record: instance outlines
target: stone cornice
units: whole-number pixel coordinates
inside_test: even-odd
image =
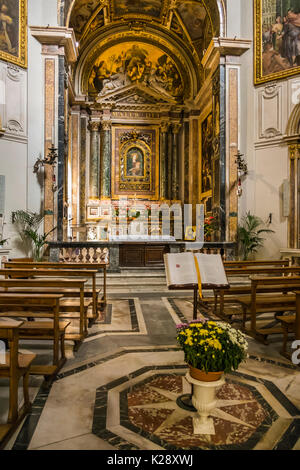
[[[201,62],[204,68],[210,69],[215,68],[216,64],[219,63],[220,56],[240,56],[250,49],[252,44],[252,40],[244,39],[220,38],[213,38],[210,43],[205,53]]]
[[[32,36],[36,38],[42,45],[56,45],[62,47],[64,47],[66,56],[68,63],[76,63],[78,56],[78,49],[74,32],[73,28],[59,27],[30,26]]]

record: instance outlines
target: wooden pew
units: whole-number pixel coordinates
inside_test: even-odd
[[[91,301],[84,298],[84,288],[87,281],[86,279],[82,280],[72,279],[68,280],[64,279],[57,279],[45,278],[43,279],[0,279],[0,293],[4,292],[9,293],[26,293],[30,292],[38,294],[49,294],[53,293],[60,294],[64,297],[60,303],[61,318],[68,319],[77,319],[78,317],[79,323],[78,332],[74,333],[66,331],[65,335],[65,339],[75,341],[75,348],[77,348],[88,334],[88,330],[87,311]],[[79,310],[78,315],[73,313],[78,311],[78,307],[75,303],[74,307],[65,302],[65,299],[72,297],[79,295]]]
[[[0,269],[0,276],[2,275],[6,278],[14,279],[27,278],[43,278],[52,277],[56,278],[60,280],[66,279],[67,280],[71,277],[91,278],[92,282],[93,315],[92,320],[95,321],[98,319],[98,306],[97,299],[96,280],[97,270],[88,269],[84,270],[69,269],[65,269],[57,268],[59,269],[31,268],[23,268],[25,269],[17,268],[12,268],[8,269]],[[65,301],[65,309],[67,303]],[[79,309],[79,302],[77,306]],[[72,303],[74,307],[74,302],[72,302]]]
[[[288,267],[289,265],[289,260],[252,260],[246,261],[240,260],[237,260],[233,261],[223,261],[224,266],[225,268],[229,268],[260,267],[276,266],[279,267]]]
[[[39,375],[43,375],[46,379],[51,380],[57,373],[66,361],[64,344],[65,336],[65,331],[70,322],[60,320],[60,300],[64,297],[60,294],[32,294],[0,293],[0,316],[11,318],[34,318],[38,321],[25,321],[19,329],[19,335],[20,339],[33,340],[39,339],[44,340],[53,340],[53,361],[52,365],[32,365],[30,369],[30,374]],[[61,351],[61,357],[59,354],[59,348]],[[50,319],[48,322],[44,319]]]
[[[237,296],[246,295],[251,295],[251,285],[249,281],[249,285],[235,286],[231,285],[229,289],[214,289],[214,296],[205,301],[209,304],[214,304],[214,313],[220,317],[220,318],[229,320],[234,315],[242,314],[237,301]],[[272,267],[268,266],[264,267],[260,266],[249,266],[241,268],[226,268],[225,271],[228,278],[237,276],[240,277],[246,276],[248,280],[251,275],[266,275],[275,276],[273,275],[283,276],[300,275],[300,269],[296,266]],[[267,285],[263,286],[259,286],[257,292],[260,293],[276,292],[276,288]],[[285,286],[277,286],[277,292],[284,292]],[[226,303],[236,304],[231,307],[225,308]],[[287,293],[289,290],[287,287]]]
[[[246,332],[255,338],[267,344],[267,337],[272,334],[283,334],[284,332],[281,326],[275,326],[268,329],[264,328],[263,329],[257,328],[257,314],[271,312],[276,312],[295,311],[296,307],[296,298],[295,294],[289,294],[283,293],[279,294],[277,288],[283,286],[284,293],[288,289],[290,292],[300,287],[300,277],[265,277],[251,276],[251,296],[244,296],[236,300],[242,305],[243,311],[243,327]],[[262,286],[268,286],[275,289],[273,294],[258,294],[257,289]],[[246,330],[246,321],[247,315],[250,315],[251,321],[251,325],[250,330]]]
[[[28,385],[30,367],[36,356],[35,354],[19,354],[19,332],[24,322],[12,320],[4,320],[0,318],[0,340],[6,340],[9,344],[9,350],[5,354],[5,362],[0,361],[0,377],[9,378],[9,406],[7,424],[0,424],[0,449],[3,449],[8,440],[24,417],[30,410],[31,406],[29,398]],[[18,401],[18,387],[21,376],[23,379],[23,388],[24,402],[23,406],[19,410]]]
[[[295,333],[295,340],[300,341],[300,290],[299,288],[294,291],[296,298],[296,315],[286,315],[278,317],[277,318],[281,323],[284,333],[284,338],[281,353],[285,358],[291,359],[291,354],[287,352],[288,333]]]
[[[98,301],[99,307],[102,311],[105,307],[107,302],[107,269],[110,265],[107,263],[77,263],[55,262],[38,262],[18,261],[14,260],[9,262],[5,262],[3,267],[9,269],[9,268],[18,269],[36,268],[39,269],[64,269],[89,270],[87,269],[94,270],[103,271],[103,294],[102,298]],[[97,290],[98,294],[100,293],[100,290]]]

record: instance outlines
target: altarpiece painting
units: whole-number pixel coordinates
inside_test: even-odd
[[[131,128],[130,127],[113,127],[113,154],[112,177],[112,197],[117,198],[121,196],[125,196],[137,198],[154,199],[158,199],[158,190],[159,146],[159,129],[155,127],[143,127]]]

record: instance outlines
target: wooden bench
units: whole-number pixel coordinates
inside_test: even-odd
[[[242,314],[242,312],[237,301],[236,296],[251,294],[251,285],[249,280],[249,284],[240,286],[231,285],[228,289],[214,289],[214,296],[203,300],[209,305],[214,304],[214,313],[220,317],[220,318],[229,320],[234,315]],[[246,276],[248,280],[250,276],[257,274],[266,276],[268,275],[272,276],[276,275],[284,277],[294,275],[300,275],[300,271],[299,267],[291,266],[293,267],[285,266],[281,267],[275,266],[276,267],[264,266],[247,266],[240,268],[226,268],[225,271],[228,278],[234,276],[242,277]],[[268,286],[260,286],[258,292],[261,293],[275,292],[274,287]],[[278,286],[277,292],[285,292],[285,286]],[[233,306],[225,308],[225,303],[231,303]],[[286,292],[290,291],[287,287]]]
[[[88,278],[92,280],[92,297],[93,301],[92,305],[93,309],[92,322],[97,321],[99,312],[98,309],[96,281],[97,270],[88,269],[84,270],[69,269],[65,269],[57,268],[59,269],[31,268],[26,268],[22,269],[18,268],[11,268],[9,269],[0,269],[0,275],[2,274],[5,278],[16,279],[21,279],[30,278],[32,279],[49,277],[56,278],[59,280],[69,280],[70,277],[75,277]],[[79,302],[78,305],[79,308]]]
[[[75,341],[75,348],[77,349],[88,333],[88,325],[87,312],[91,302],[91,298],[85,298],[85,287],[86,279],[82,280],[73,279],[67,280],[47,278],[49,279],[10,279],[6,280],[0,279],[0,293],[26,293],[30,292],[38,294],[60,294],[64,297],[61,299],[60,306],[61,318],[68,319],[78,319],[79,321],[78,331],[74,333],[66,330],[65,339]],[[79,306],[77,300],[77,296],[79,296]]]
[[[56,262],[38,262],[18,261],[14,260],[14,261],[5,262],[3,267],[9,269],[11,268],[16,269],[25,269],[29,268],[46,269],[61,269],[92,270],[98,270],[98,272],[103,271],[103,293],[102,297],[98,301],[99,309],[103,311],[107,303],[107,269],[110,265],[107,263],[78,263]],[[102,290],[98,290],[98,296]]]
[[[32,365],[30,369],[30,374],[38,375],[42,375],[49,381],[51,381],[66,361],[64,344],[65,336],[65,331],[70,322],[64,320],[60,320],[60,300],[64,297],[59,294],[34,294],[0,293],[0,316],[11,318],[33,318],[37,321],[25,321],[19,330],[19,335],[20,339],[29,340],[51,340],[53,343],[53,358],[52,365]],[[61,349],[61,355],[58,354]]]
[[[24,321],[7,320],[0,319],[0,340],[4,340],[8,341],[9,349],[4,355],[5,362],[1,360],[0,365],[0,377],[9,379],[9,401],[8,418],[6,424],[0,424],[0,449],[3,449],[8,440],[24,417],[30,410],[31,406],[29,398],[28,384],[30,367],[36,356],[35,354],[19,354],[19,333],[20,329],[23,325]],[[19,383],[21,376],[23,379],[23,388],[24,402],[23,406],[19,409],[18,400],[18,389]]]
[[[223,261],[223,264],[225,268],[233,268],[264,267],[268,267],[272,266],[281,267],[288,267],[290,264],[288,260],[249,260],[245,261],[241,260],[236,260],[234,261]]]
[[[284,334],[284,332],[281,325],[268,328],[257,328],[257,315],[261,313],[276,312],[295,311],[296,307],[295,302],[296,298],[295,294],[278,293],[277,288],[280,286],[283,290],[288,288],[290,292],[295,289],[295,285],[300,287],[300,277],[263,277],[251,276],[251,296],[245,296],[235,299],[242,305],[243,313],[243,327],[246,332],[255,338],[267,344],[267,337],[272,334]],[[266,286],[273,287],[275,292],[271,294],[258,294],[257,289],[262,286]],[[251,321],[250,330],[246,330],[246,320],[248,315],[250,315]]]
[[[282,348],[281,353],[285,358],[291,359],[291,354],[287,350],[288,335],[291,333],[295,333],[295,340],[300,341],[300,292],[299,288],[295,291],[296,299],[296,315],[286,315],[278,317],[277,318],[281,323],[284,332],[284,336]]]

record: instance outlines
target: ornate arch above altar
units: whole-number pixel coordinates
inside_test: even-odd
[[[197,70],[199,65],[189,50],[163,34],[154,28],[143,31],[129,30],[125,25],[116,27],[108,36],[101,37],[97,36],[82,53],[77,67],[75,83],[77,94],[86,95],[94,99],[99,93],[102,97],[106,92],[132,84],[142,84],[156,90],[163,96],[170,99],[175,98],[176,103],[181,103],[185,100],[191,99],[197,94],[200,84],[199,74]]]

